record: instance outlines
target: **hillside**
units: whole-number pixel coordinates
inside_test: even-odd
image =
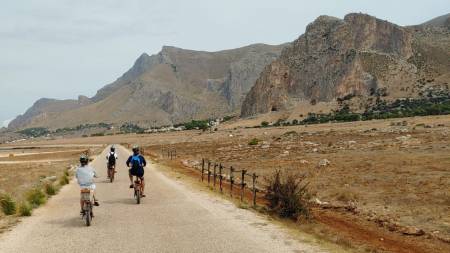
[[[46,127],[51,129],[74,126],[89,123],[110,123],[119,125],[125,122],[131,122],[144,126],[168,125],[187,121],[191,119],[203,119],[214,116],[216,117],[239,113],[241,105],[246,93],[250,90],[263,68],[279,56],[284,45],[275,46],[256,44],[240,48],[215,52],[207,52],[188,50],[166,46],[157,54],[150,56],[144,53],[136,61],[132,68],[114,82],[100,89],[94,97],[90,98],[82,97],[78,100],[64,100],[42,99],[37,102],[24,114],[18,117],[8,125],[13,129],[20,129],[32,127]]]
[[[362,111],[381,101],[392,101],[396,99],[407,98],[432,97],[448,93],[448,85],[450,81],[450,35],[448,23],[442,22],[442,18],[431,22],[439,27],[428,26],[403,27],[363,14],[349,14],[343,19],[326,16],[321,16],[308,26],[305,33],[284,50],[278,59],[265,68],[255,85],[247,95],[243,104],[241,116],[246,117],[262,113],[308,107],[307,111],[314,110],[314,104],[321,102],[329,103],[346,100],[353,111]]]

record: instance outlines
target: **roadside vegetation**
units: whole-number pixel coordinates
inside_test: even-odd
[[[297,220],[301,218],[310,219],[310,207],[309,202],[310,196],[308,192],[308,184],[305,176],[288,172],[283,172],[280,170],[276,170],[273,174],[266,178],[267,184],[265,197],[268,201],[268,209],[272,212],[283,218],[291,218]]]
[[[2,211],[5,215],[11,215],[15,214],[16,210],[16,203],[10,195],[6,193],[4,193],[0,195],[0,204]]]

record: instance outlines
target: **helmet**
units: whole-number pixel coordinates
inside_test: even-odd
[[[82,154],[80,157],[80,163],[83,164],[88,164],[89,160],[88,156],[86,154]]]
[[[110,152],[115,152],[115,147],[113,146],[111,146],[110,150],[112,151]]]
[[[132,149],[133,152],[135,153],[139,153],[139,146],[138,145],[134,145]]]

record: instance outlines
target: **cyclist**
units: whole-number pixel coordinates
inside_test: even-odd
[[[84,154],[80,156],[80,166],[77,168],[76,173],[76,177],[80,188],[84,189],[88,189],[92,191],[95,206],[99,206],[98,200],[96,199],[95,194],[95,190],[96,186],[94,182],[94,177],[98,177],[94,168],[88,165],[89,161],[89,159],[87,155]],[[81,209],[81,213],[83,213],[83,201],[80,200]]]
[[[118,158],[118,156],[116,152],[115,151],[115,147],[113,146],[111,146],[110,151],[107,155],[106,157],[107,163],[107,175],[109,179],[109,170],[110,168],[114,168],[115,169],[116,161]],[[117,171],[113,171],[115,172]]]
[[[142,193],[142,197],[145,197],[144,190],[145,186],[144,179],[144,167],[146,166],[146,162],[145,158],[141,155],[140,156],[139,147],[136,145],[132,147],[133,155],[130,156],[126,162],[126,164],[129,168],[130,188],[134,188],[133,183],[133,176],[139,177],[141,181]]]

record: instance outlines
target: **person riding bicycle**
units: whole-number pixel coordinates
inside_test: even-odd
[[[111,146],[110,151],[107,155],[106,157],[107,161],[107,170],[114,167],[115,169],[116,161],[118,158],[118,156],[116,152],[115,151],[115,147],[113,146]],[[107,174],[109,178],[109,173],[107,173]],[[109,172],[108,170],[107,172]],[[114,172],[116,172],[115,170]]]
[[[98,200],[96,199],[95,194],[95,190],[96,186],[94,182],[94,177],[98,177],[94,168],[88,165],[89,161],[89,159],[87,155],[84,154],[80,156],[80,166],[77,168],[76,173],[76,177],[79,185],[81,189],[88,189],[92,191],[95,206],[99,206]],[[81,214],[83,211],[83,202],[84,201],[80,200],[81,210]]]
[[[132,147],[133,155],[130,156],[126,162],[126,164],[129,168],[130,188],[134,188],[133,181],[133,176],[139,177],[141,181],[142,193],[142,197],[145,197],[144,190],[145,186],[144,179],[144,167],[146,166],[146,162],[145,158],[141,155],[140,156],[139,147],[136,145]]]

